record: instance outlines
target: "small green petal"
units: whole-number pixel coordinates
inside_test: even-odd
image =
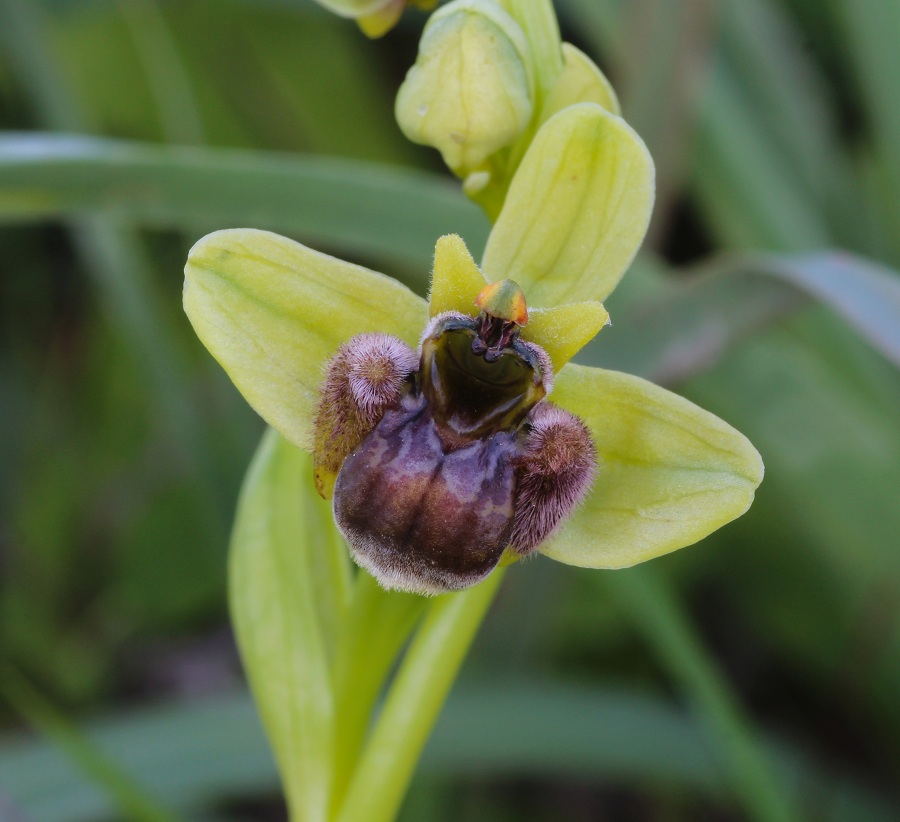
[[[201,239],[191,250],[185,270],[184,308],[197,334],[253,408],[291,443],[309,449],[312,418],[323,366],[342,342],[359,333],[377,330],[392,334],[415,346],[427,318],[427,304],[407,288],[385,276],[320,253],[276,234],[250,229],[218,231]]]
[[[538,305],[555,305],[587,299],[602,301],[612,291],[631,262],[647,230],[654,198],[654,165],[642,141],[623,120],[591,102],[568,107],[548,120],[540,129],[516,173],[500,215],[487,244],[482,269],[488,281],[510,277],[520,283],[530,303]]]
[[[434,265],[429,300],[429,313],[431,317],[446,311],[456,311],[474,316],[478,312],[474,305],[476,298],[487,283],[460,236],[451,234],[438,238],[435,249]]]
[[[564,65],[562,72],[545,100],[540,119],[545,121],[555,114],[567,107],[582,102],[596,103],[613,114],[620,115],[620,106],[614,90],[606,77],[590,58],[570,43],[562,43],[562,50]]]
[[[552,400],[585,420],[591,431],[598,453],[598,473],[590,495],[563,528],[541,548],[542,553],[567,564],[597,568],[625,568],[694,543],[746,511],[764,474],[760,455],[743,435],[715,416],[683,398],[638,377],[570,364],[557,378]]]
[[[555,373],[559,371],[568,361],[608,323],[609,315],[600,302],[584,302],[575,304],[569,304],[547,309],[529,309],[529,322],[521,331],[522,338],[540,345],[550,357]]]

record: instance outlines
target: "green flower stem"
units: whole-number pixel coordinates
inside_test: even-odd
[[[512,179],[542,122],[541,113],[547,95],[556,82],[563,69],[562,43],[558,22],[551,0],[501,0],[503,6],[514,18],[526,35],[531,52],[534,89],[534,112],[531,122],[515,143],[496,152],[488,160],[483,170],[490,173],[489,183],[481,188],[474,189],[464,186],[467,195],[483,209],[492,223],[496,222],[500,214]]]
[[[506,0],[505,5],[524,31],[531,48],[535,74],[537,111],[562,70],[563,66],[559,26],[551,0]]]
[[[385,681],[402,647],[429,604],[425,598],[409,594],[384,591],[368,573],[359,570],[353,588],[353,597],[342,628],[334,664],[335,721],[334,735],[335,741],[332,799],[332,811],[336,811],[344,797],[360,755],[373,711]]]
[[[420,754],[468,649],[493,599],[504,573],[504,569],[497,569],[484,582],[463,592],[442,596],[430,602],[427,615],[405,656],[360,760],[344,802],[336,818],[338,822],[391,822],[396,816]]]

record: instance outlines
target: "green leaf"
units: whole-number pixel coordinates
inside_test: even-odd
[[[750,505],[764,471],[759,455],[746,438],[726,423],[683,398],[638,377],[569,364],[557,377],[552,399],[583,419],[590,429],[598,454],[598,473],[590,495],[562,529],[541,548],[542,553],[568,564],[597,568],[623,568],[690,545],[744,513]]]
[[[521,285],[530,304],[548,306],[586,300],[602,301],[613,290],[634,256],[646,232],[653,203],[653,163],[642,142],[624,121],[595,104],[586,103],[568,107],[542,126],[519,167],[485,251],[481,270],[490,281],[511,277]]]
[[[340,741],[335,750],[334,787],[333,795],[335,804],[341,800],[352,777],[386,679],[397,661],[400,652],[421,616],[434,601],[417,595],[383,590],[367,572],[356,572],[351,606],[346,612],[336,647],[333,667],[336,715],[335,720],[335,738]],[[346,546],[341,547],[347,557]]]
[[[900,21],[900,6],[893,0],[871,0],[862,4],[842,0],[835,4],[835,15],[841,24],[838,36],[850,57],[847,62],[847,69],[856,75],[861,103],[865,108],[866,119],[875,142],[881,169],[879,199],[891,231],[895,259],[900,256],[900,209],[896,194],[900,181],[900,104],[897,99],[895,79],[900,68],[900,58],[896,46],[896,37]]]
[[[800,255],[738,254],[718,257],[656,289],[654,293],[618,309],[613,305],[615,324],[583,362],[628,371],[666,385],[677,383],[711,368],[735,345],[756,330],[809,304],[809,297],[822,302],[893,363],[900,364],[900,274],[889,267],[839,250]]]
[[[285,442],[271,430],[265,436],[248,473],[241,495],[231,545],[229,576],[231,613],[244,666],[279,767],[293,819],[316,822],[328,819],[334,746],[334,700],[327,642],[328,627],[337,625],[341,611],[336,600],[345,586],[340,583],[350,569],[333,571],[348,562],[346,550],[327,534],[333,527],[327,504],[315,497],[312,487],[312,457]]]
[[[380,331],[397,336],[414,346],[427,320],[427,303],[393,279],[312,250],[278,235],[250,229],[235,229],[212,233],[192,248],[185,270],[184,308],[201,340],[220,363],[249,403],[268,423],[296,445],[308,448],[311,422],[324,364],[344,341],[361,332]]]
[[[43,134],[0,135],[0,221],[30,220],[95,211],[148,225],[179,228],[245,225],[294,233],[325,245],[336,245],[361,254],[382,256],[421,270],[424,291],[425,273],[430,267],[436,238],[451,231],[461,234],[473,249],[482,249],[488,233],[487,222],[451,181],[434,174],[352,160],[257,151],[158,146],[116,139]]]
[[[451,694],[422,756],[421,774],[445,778],[506,778],[520,776],[574,778],[639,785],[674,785],[702,796],[726,797],[729,789],[721,749],[709,745],[695,719],[670,698],[636,689],[593,683],[588,687],[550,677],[492,678],[463,682]],[[89,740],[129,771],[141,773],[146,787],[192,818],[223,797],[266,795],[277,789],[277,774],[249,693],[236,691],[120,712],[86,723],[83,731]],[[30,817],[43,822],[92,822],[114,816],[109,802],[46,740],[0,737],[0,767],[8,797]],[[812,809],[827,801],[842,806],[829,820],[885,822],[896,819],[888,799],[861,786],[851,775],[822,762],[821,757],[769,734],[765,740],[765,755],[785,778],[805,789],[802,795]],[[602,583],[597,579],[597,589],[610,587],[619,574]]]
[[[695,705],[707,737],[717,749],[731,781],[750,814],[759,822],[789,822],[797,818],[794,812],[794,798],[785,788],[784,779],[766,758],[757,732],[710,656],[697,638],[697,634],[680,604],[664,582],[648,567],[617,575],[606,580],[611,591],[631,613],[632,619],[648,639],[658,657]]]
[[[672,386],[712,368],[731,350],[755,331],[765,328],[808,304],[804,295],[791,285],[770,276],[760,276],[747,255],[736,255],[669,276],[627,301],[620,301],[638,285],[636,275],[644,271],[634,266],[623,284],[610,300],[610,311],[614,321],[595,345],[590,347],[579,360],[580,364],[600,366],[639,375],[657,384]]]
[[[846,252],[832,251],[798,257],[761,256],[756,263],[760,272],[770,274],[789,283],[826,304],[846,321],[872,345],[900,367],[900,273],[888,267]]]

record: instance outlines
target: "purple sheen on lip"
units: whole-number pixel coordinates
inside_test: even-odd
[[[513,461],[516,450],[515,435],[504,431],[449,451],[444,446],[424,396],[409,394],[397,409],[389,410],[376,428],[346,460],[336,482],[334,508],[336,522],[347,539],[355,560],[369,571],[385,586],[422,594],[433,594],[467,587],[484,578],[497,565],[510,538],[514,508],[515,472]]]
[[[341,347],[329,365],[317,412],[315,458],[317,486],[324,495],[334,481],[334,516],[356,562],[373,574],[383,587],[429,595],[456,590],[478,583],[498,565],[507,547],[524,556],[538,547],[588,492],[597,461],[589,433],[580,419],[545,400],[553,379],[549,358],[540,346],[520,340],[516,324],[485,313],[476,318],[449,311],[432,319],[423,335],[418,357],[400,340],[380,334],[360,334]]]

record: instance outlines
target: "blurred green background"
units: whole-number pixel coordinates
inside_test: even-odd
[[[768,472],[751,512],[702,543],[632,571],[592,573],[539,559],[512,570],[436,730],[403,811],[403,821],[900,820],[900,410],[898,279],[900,260],[900,3],[889,0],[556,0],[564,35],[606,69],[658,165],[659,199],[646,249],[608,305],[614,322],[581,356],[583,361],[642,374],[686,394],[744,431],[762,453]],[[236,226],[270,228],[397,277],[424,294],[435,237],[456,230],[478,251],[489,225],[444,173],[436,153],[406,144],[393,119],[393,95],[414,57],[425,14],[409,13],[398,30],[376,43],[306,0],[0,0],[0,821],[95,822],[115,819],[284,820],[275,771],[243,681],[228,623],[224,588],[227,539],[239,483],[263,427],[194,336],[180,309],[182,267],[189,246],[207,230]]]

